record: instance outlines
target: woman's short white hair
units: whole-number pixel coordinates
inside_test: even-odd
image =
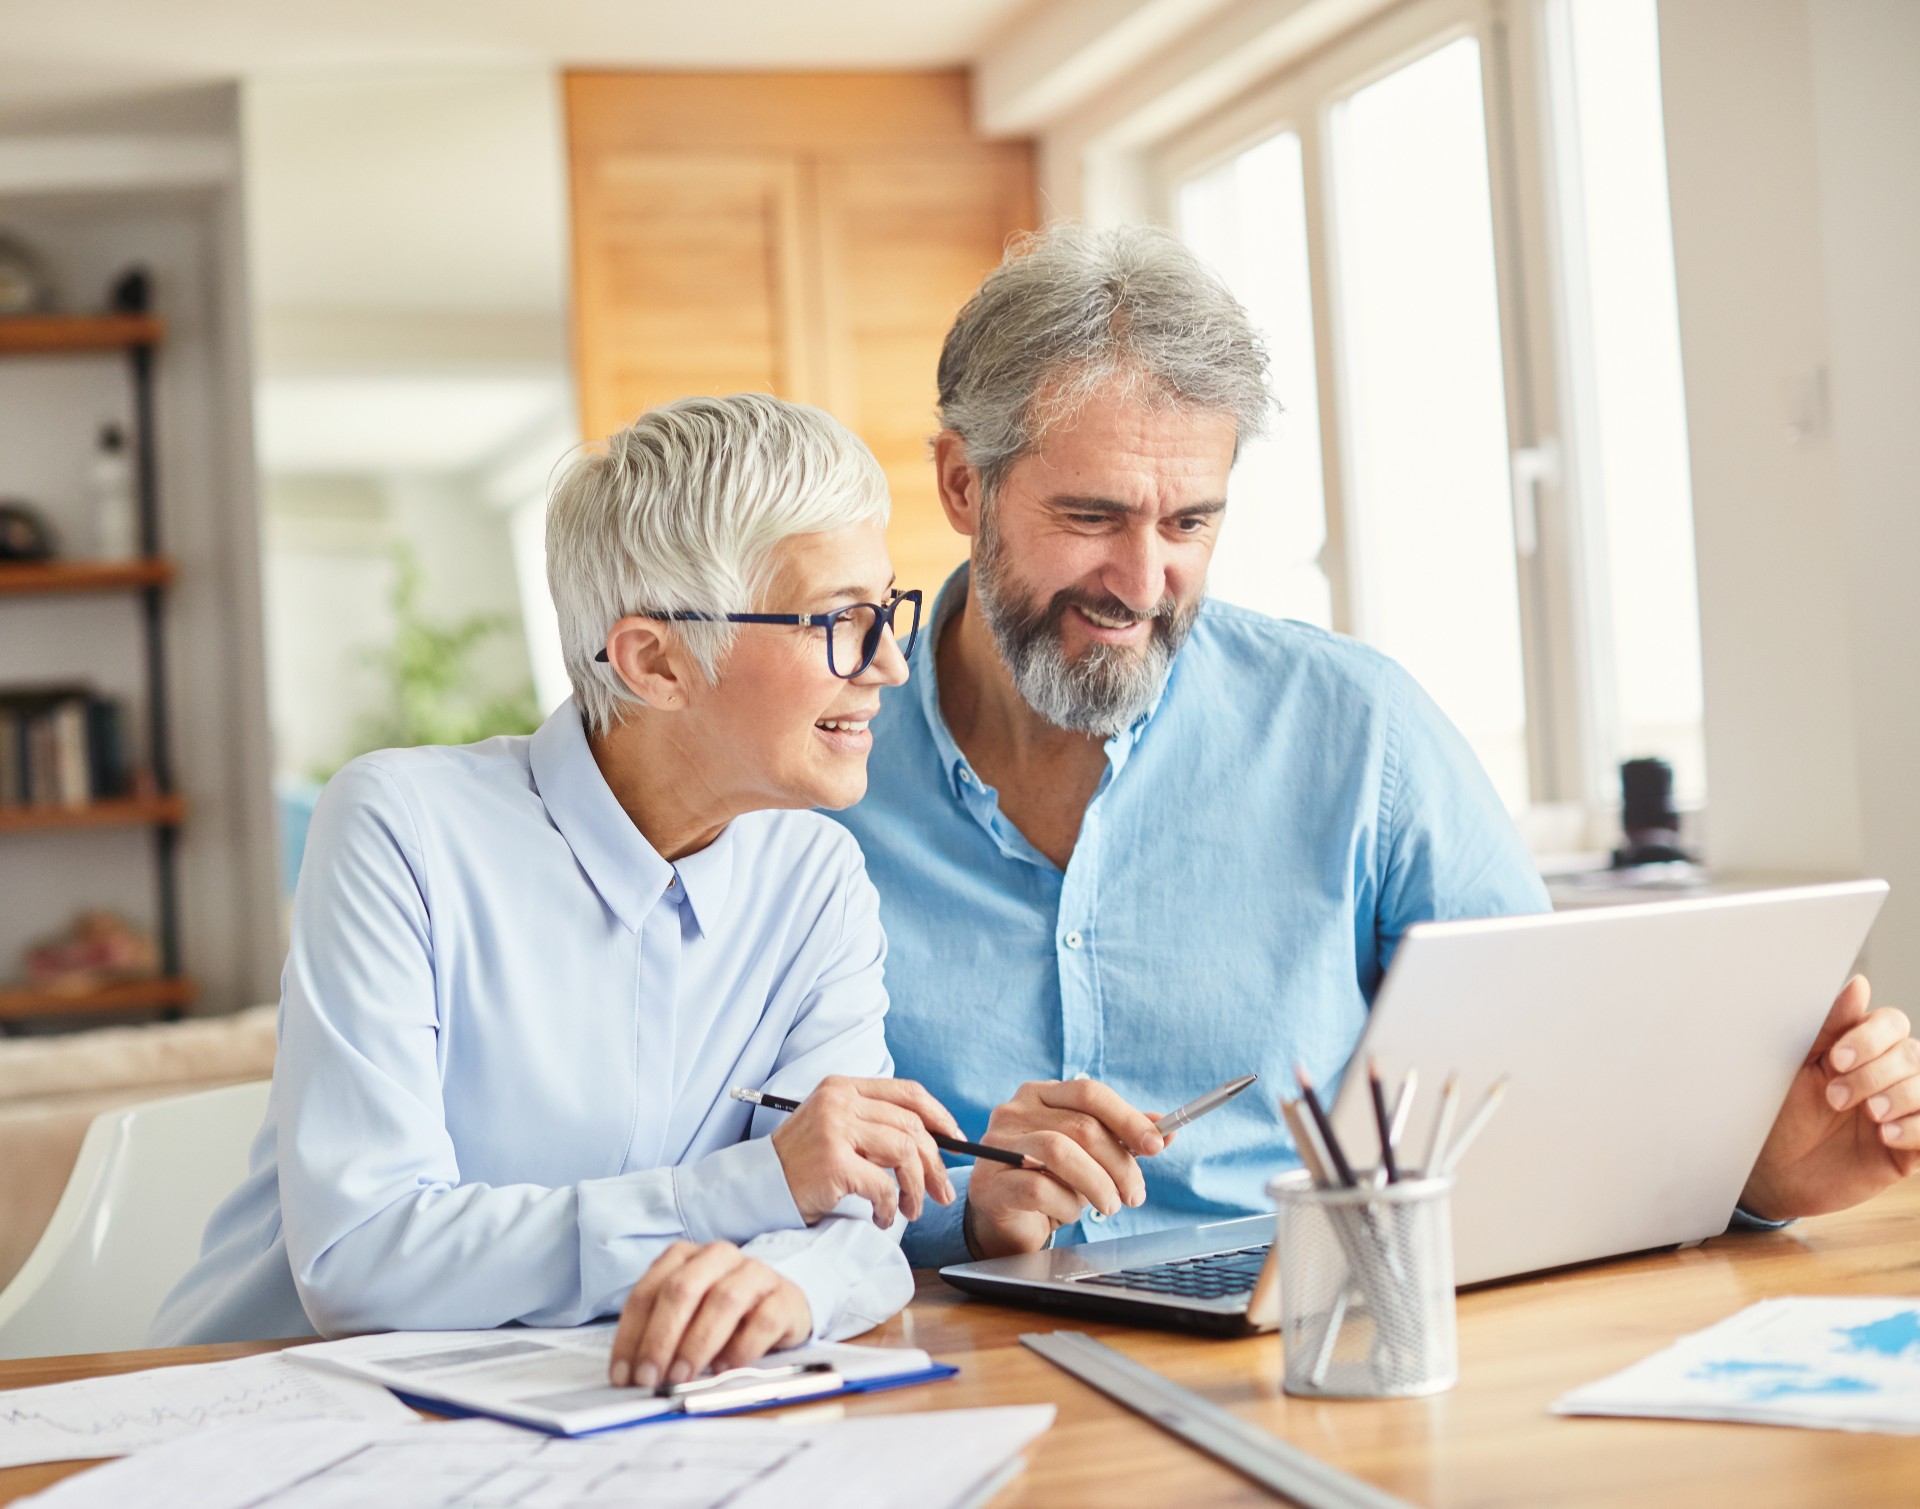
[[[776,546],[786,538],[888,517],[891,503],[884,474],[865,444],[839,421],[818,409],[755,393],[679,399],[654,408],[569,464],[551,493],[546,522],[547,571],[568,673],[589,729],[604,733],[622,721],[622,705],[643,705],[610,664],[595,660],[616,620],[643,611],[808,611],[808,604],[763,605]],[[672,625],[711,682],[736,630],[730,623],[683,622]]]

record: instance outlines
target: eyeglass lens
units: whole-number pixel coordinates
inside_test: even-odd
[[[900,596],[884,608],[871,604],[858,604],[839,611],[829,632],[828,655],[831,673],[843,679],[851,679],[865,672],[879,651],[883,626],[892,625],[903,654],[910,654],[918,630],[920,603],[916,596]],[[904,608],[908,617],[903,627],[896,618]]]

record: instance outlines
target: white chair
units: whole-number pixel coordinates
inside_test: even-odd
[[[69,1180],[44,1234],[18,1274],[0,1295],[0,1360],[140,1348],[162,1301],[197,1258],[204,1227],[215,1206],[245,1177],[249,1147],[265,1116],[270,1080],[140,1103],[101,1114],[91,1123]]]

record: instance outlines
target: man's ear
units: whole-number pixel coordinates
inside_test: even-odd
[[[963,438],[956,431],[944,430],[934,440],[934,462],[941,505],[952,528],[964,536],[971,537],[977,534],[980,525],[982,494],[979,472],[969,461]]]
[[[608,661],[627,688],[650,708],[669,711],[686,706],[691,666],[677,637],[659,620],[629,616],[616,622],[610,631],[606,650]]]

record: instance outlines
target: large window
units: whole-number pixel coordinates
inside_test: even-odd
[[[1416,0],[1239,99],[1157,149],[1151,175],[1163,214],[1236,291],[1268,335],[1285,416],[1275,437],[1243,454],[1210,588],[1217,596],[1352,632],[1402,661],[1458,725],[1515,813],[1563,817],[1547,845],[1606,843],[1618,800],[1617,761],[1650,754],[1673,762],[1683,799],[1702,797],[1699,650],[1670,235],[1667,223],[1653,0],[1515,0],[1506,18],[1490,0]]]

